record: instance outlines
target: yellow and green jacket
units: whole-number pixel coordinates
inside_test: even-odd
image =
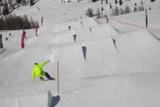
[[[38,65],[34,65],[34,69],[32,73],[32,79],[34,80],[35,79],[35,75],[39,77],[43,77],[45,74],[45,73],[42,69],[42,68],[45,64],[49,62],[50,61],[47,61],[43,63]]]

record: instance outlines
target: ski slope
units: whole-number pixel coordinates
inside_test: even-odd
[[[148,29],[137,28],[137,27],[121,24],[113,20],[109,20],[109,24],[107,24],[104,18],[97,20],[93,18],[86,18],[84,10],[88,7],[97,7],[100,3],[89,3],[88,1],[84,1],[79,4],[73,2],[65,4],[61,4],[59,1],[47,0],[41,0],[30,8],[26,7],[22,7],[18,10],[13,11],[15,14],[20,15],[27,14],[40,22],[42,15],[44,18],[44,25],[39,28],[37,38],[35,33],[35,29],[26,30],[25,48],[21,50],[21,38],[22,32],[21,30],[11,31],[0,31],[3,35],[3,41],[4,49],[0,49],[0,106],[3,107],[79,107],[155,107],[160,107],[160,57],[159,59],[160,51],[160,41],[159,36],[160,32]],[[40,64],[47,60],[51,61],[43,67],[43,70],[48,72],[53,77],[57,78],[57,61],[59,61],[60,73],[60,94],[57,93],[57,80],[53,81],[41,81],[37,76],[34,82],[32,79],[32,73],[35,61]],[[144,26],[143,23],[143,12],[114,17],[116,19],[121,21]],[[160,29],[159,22],[158,17],[159,17],[158,13],[160,10],[153,10],[149,12],[151,20],[150,21],[149,28]],[[86,47],[86,55],[85,57],[81,47]],[[49,5],[45,7],[44,2]],[[37,10],[37,5],[40,9],[40,11]],[[6,37],[8,37],[8,41],[5,41]],[[8,36],[10,32],[12,35]],[[76,40],[74,37],[76,34]],[[68,28],[70,26],[70,31]]]

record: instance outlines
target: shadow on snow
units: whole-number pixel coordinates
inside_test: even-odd
[[[52,101],[50,107],[55,107],[58,103],[60,100],[60,96],[58,95],[54,97],[53,96]]]

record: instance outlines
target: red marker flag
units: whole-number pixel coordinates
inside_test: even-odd
[[[24,41],[26,32],[24,31],[22,35],[21,43],[21,47],[24,49],[25,46]]]
[[[37,35],[38,29],[38,25],[37,23],[36,30],[36,37]]]
[[[41,19],[41,26],[43,26],[43,16]]]

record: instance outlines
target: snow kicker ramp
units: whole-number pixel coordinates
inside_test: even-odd
[[[13,94],[12,92],[12,97],[0,99],[0,103],[1,107],[50,107],[52,102],[52,96],[49,90],[47,93],[46,91],[42,91],[36,92],[35,96],[33,93],[33,89],[32,91],[28,92],[30,91],[23,93],[14,93],[14,97],[13,98]],[[10,94],[8,93],[7,93],[8,95]]]
[[[90,70],[86,72],[93,74],[95,74],[89,69],[88,65],[89,66],[93,69],[95,67],[99,66],[98,63],[101,63],[102,59],[105,63],[103,63],[105,64],[100,66],[105,66],[106,63],[109,63],[110,59],[111,58],[115,55],[116,51],[112,38],[113,35],[114,37],[117,33],[109,25],[105,24],[106,25],[93,26],[91,27],[92,31],[88,28],[77,29],[69,31],[59,32],[56,33],[57,42],[58,44],[50,46],[53,54],[51,55],[53,56],[55,61],[57,60],[59,61],[61,65],[61,69],[64,69],[65,71],[63,74],[67,73],[65,74],[71,73],[73,77],[79,76],[83,76],[78,74],[79,73],[85,72],[86,69]],[[98,35],[94,35],[94,32],[98,32]],[[74,35],[76,35],[76,39],[74,42]],[[85,47],[85,51],[84,53],[84,49]],[[68,77],[69,79],[69,76],[65,76]],[[97,71],[97,69],[94,70]]]
[[[109,71],[112,72],[118,72],[115,70],[119,69],[122,72],[127,70],[124,69],[128,69],[128,71],[132,71],[139,72],[136,70],[140,70],[140,68],[147,69],[153,69],[157,71],[158,64],[160,63],[160,59],[158,57],[159,52],[160,51],[156,52],[159,47],[159,41],[147,31],[145,30],[135,32],[118,36],[113,35],[113,31],[104,32],[101,27],[107,26],[108,25],[104,25],[102,26],[97,26],[101,29],[96,28],[93,30],[92,35],[89,30],[83,29],[74,31],[75,34],[77,34],[77,41],[73,43],[70,43],[71,41],[68,43],[64,42],[62,38],[66,35],[61,35],[62,39],[59,35],[58,39],[59,43],[55,48],[55,58],[59,59],[59,60],[66,68],[64,69],[67,69],[67,67],[71,68],[71,69],[67,71],[77,71],[74,69],[78,68],[78,65],[83,65],[81,72],[85,70],[84,66],[93,68],[97,66],[101,66],[105,67],[102,69],[106,69],[109,68],[115,71]],[[83,49],[81,48],[86,47],[86,56],[84,56]],[[96,33],[93,32],[102,32],[95,35],[94,34]],[[72,33],[70,36],[73,42]],[[95,72],[96,71],[97,71],[101,68],[96,68]],[[82,32],[83,30],[84,34],[82,36]],[[115,40],[115,44],[113,40],[113,38]],[[91,70],[88,71],[91,72]],[[66,63],[69,62],[71,63]]]

